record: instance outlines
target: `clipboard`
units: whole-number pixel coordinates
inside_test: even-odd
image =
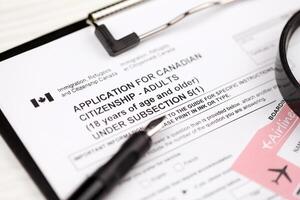
[[[35,183],[47,199],[55,200],[59,200],[59,197],[45,176],[42,171],[38,166],[34,159],[30,154],[12,126],[11,125],[6,117],[0,109],[0,131],[3,138],[13,152],[24,167]],[[79,21],[47,34],[28,42],[6,51],[0,54],[0,62],[8,59],[43,45],[51,42],[75,32],[94,24],[89,15],[88,19],[83,19]],[[223,5],[223,1],[227,4],[236,0],[223,0],[219,1],[213,1],[196,7],[185,13],[174,18],[171,23],[167,23],[144,34],[147,37],[159,32],[175,24],[183,19],[189,15],[207,8],[217,5]],[[113,10],[108,13],[104,12],[100,17],[98,16],[96,20],[111,14],[118,12],[123,9],[123,8],[117,7],[117,10]],[[122,0],[117,3],[99,10],[102,11],[105,9],[109,9],[113,6],[118,6],[121,3],[127,2],[129,0]],[[124,7],[127,8],[140,3],[145,0],[136,0],[131,4]],[[130,49],[131,48],[126,48],[126,50]],[[100,12],[98,10],[94,12]]]

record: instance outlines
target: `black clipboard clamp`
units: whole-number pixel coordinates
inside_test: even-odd
[[[191,15],[199,12],[213,7],[227,4],[232,3],[239,0],[220,0],[205,2],[198,5],[175,17],[168,22],[140,35],[134,32],[127,35],[117,40],[113,36],[105,24],[98,25],[97,21],[107,16],[135,5],[148,1],[149,0],[124,0],[108,8],[104,8],[93,12],[88,15],[87,22],[90,24],[95,26],[95,34],[98,39],[101,43],[110,56],[114,57],[119,55],[137,46],[140,42],[145,40],[161,32],[178,23],[187,17]],[[107,12],[107,10],[111,10],[111,12]]]
[[[110,56],[114,57],[119,55],[137,46],[141,42],[147,39],[156,34],[161,32],[170,27],[176,24],[192,14],[217,6],[224,5],[242,0],[218,0],[202,3],[198,5],[179,15],[168,22],[149,31],[143,34],[139,35],[135,33],[132,33],[118,40],[114,38],[112,34],[109,30],[105,24],[98,25],[98,21],[110,15],[112,15],[126,9],[140,4],[145,2],[149,2],[151,0],[120,0],[113,4],[90,13],[89,13],[87,18],[65,27],[53,32],[40,37],[16,47],[8,50],[0,54],[0,61],[4,60],[34,48],[57,39],[71,33],[86,27],[89,25],[93,25],[95,28],[95,34],[103,46]]]

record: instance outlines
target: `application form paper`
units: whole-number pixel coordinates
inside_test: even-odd
[[[89,27],[0,63],[0,107],[12,126],[59,197],[65,199],[98,167],[111,157],[128,136],[145,125],[151,120],[162,115],[168,116],[163,130],[154,137],[154,145],[147,154],[108,197],[108,199],[122,199],[129,197],[134,200],[175,199],[281,199],[276,194],[245,177],[243,173],[237,173],[232,166],[259,129],[271,123],[270,117],[282,101],[274,79],[274,62],[279,35],[285,23],[291,14],[300,7],[300,2],[296,0],[254,0],[241,2],[193,16],[182,24],[155,37],[136,48],[116,58],[109,57],[97,40],[93,33],[93,27]],[[171,6],[168,0],[155,0],[103,20],[117,38],[134,31],[142,33],[199,3],[199,0],[182,1],[174,0]],[[288,154],[289,162],[297,162],[296,154]],[[146,22],[138,20],[136,16],[141,16]]]

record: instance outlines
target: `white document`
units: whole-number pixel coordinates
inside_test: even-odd
[[[143,43],[138,47],[115,58],[109,57],[94,35],[94,27],[89,27],[0,63],[0,107],[12,126],[59,197],[65,199],[98,167],[111,157],[131,133],[147,124],[150,120],[165,114],[167,119],[164,129],[154,137],[154,145],[147,154],[107,198],[112,200],[125,199],[139,200],[212,199],[281,199],[274,194],[231,170],[231,166],[259,128],[271,122],[269,117],[281,100],[274,78],[274,59],[276,55],[278,38],[283,27],[289,16],[300,6],[300,2],[296,0],[255,0],[240,2],[193,16],[181,24]],[[140,34],[170,19],[174,16],[199,3],[199,0],[179,1],[155,0],[103,20],[117,38],[135,31]]]

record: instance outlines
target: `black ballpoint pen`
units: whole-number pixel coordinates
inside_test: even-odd
[[[156,133],[163,127],[163,122],[166,116],[164,116],[150,122],[144,130],[138,132],[133,134],[121,147],[117,153],[105,164],[101,167],[80,186],[71,196],[68,200],[98,200],[104,197],[118,182],[123,176],[127,174],[130,170],[150,148],[152,143],[151,137]]]

